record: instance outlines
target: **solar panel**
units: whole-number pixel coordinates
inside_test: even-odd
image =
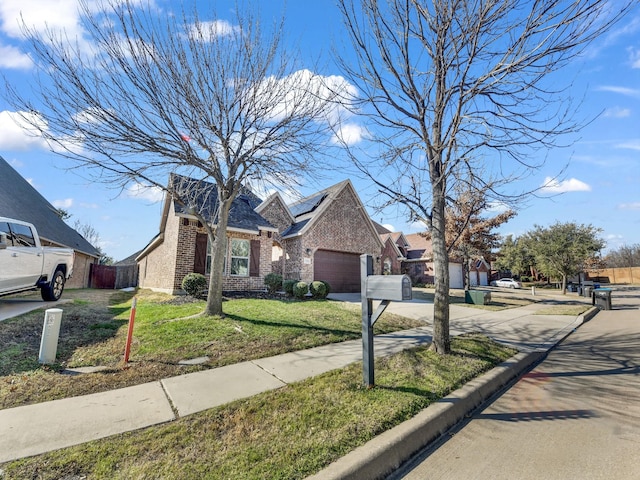
[[[327,195],[323,193],[303,200],[295,204],[290,206],[290,210],[292,214],[296,217],[308,213],[313,212],[321,203]]]

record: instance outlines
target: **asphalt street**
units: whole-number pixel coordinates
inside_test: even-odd
[[[640,288],[622,287],[613,296],[614,310],[602,311],[570,335],[550,353],[544,361],[488,406],[389,478],[394,480],[439,479],[544,479],[583,480],[588,479],[631,480],[640,478]]]

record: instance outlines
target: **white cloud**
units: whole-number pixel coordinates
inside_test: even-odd
[[[640,151],[640,140],[631,140],[626,142],[617,144],[616,143],[615,148],[627,149]]]
[[[0,114],[0,150],[26,151],[34,148],[47,149],[47,144],[35,129],[31,127],[21,118],[21,114],[17,112],[2,111]],[[32,119],[31,120],[44,126],[44,122],[39,119],[36,115],[22,112],[22,114]]]
[[[625,118],[630,116],[631,114],[631,110],[627,108],[616,107],[612,107],[605,110],[603,115],[604,117],[615,118]]]
[[[640,97],[640,89],[636,89],[632,88],[617,86],[601,86],[596,89],[602,91],[614,93],[632,97]]]
[[[577,179],[573,178],[561,181],[561,182],[551,177],[546,177],[541,187],[541,191],[545,193],[553,193],[553,194],[570,192],[581,191],[591,191],[591,187],[587,184]]]
[[[239,26],[233,25],[229,22],[224,20],[215,20],[217,21],[200,22],[199,26],[199,30],[194,23],[189,32],[189,37],[195,40],[210,41],[211,37],[232,35],[240,32],[241,30]]]
[[[340,144],[353,145],[358,143],[363,140],[366,136],[367,132],[365,128],[359,125],[352,123],[347,123],[339,126],[337,131],[334,136],[332,140],[333,143]]]
[[[150,202],[155,203],[162,201],[164,197],[164,192],[161,188],[144,184],[139,183],[135,183],[126,188],[126,195],[130,198],[134,198],[146,200]]]
[[[54,200],[52,203],[54,207],[58,208],[67,209],[73,206],[73,202],[74,203],[72,198],[65,198],[67,199]]]
[[[382,224],[382,226],[391,232],[395,232],[395,227],[391,224]]]
[[[631,47],[628,50],[629,54],[629,58],[630,64],[632,68],[636,69],[640,68],[640,49],[635,49]]]
[[[619,204],[618,207],[619,209],[630,210],[640,210],[640,202],[630,202],[632,203],[627,203]]]
[[[43,33],[46,29],[55,30],[65,29],[70,38],[82,35],[82,29],[79,23],[78,14],[78,0],[59,0],[55,1],[47,0],[1,0],[0,5],[0,28],[7,36],[19,39],[23,37],[21,17],[27,26],[36,32]]]
[[[16,47],[8,45],[0,45],[0,68],[27,70],[33,67],[33,62],[30,56],[22,52]]]
[[[487,211],[494,214],[499,214],[504,213],[510,210],[510,206],[506,203],[501,201],[492,201],[494,202],[489,202],[488,205]]]

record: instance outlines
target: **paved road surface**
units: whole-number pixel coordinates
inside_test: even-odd
[[[614,310],[601,312],[571,335],[549,355],[547,359],[483,411],[473,416],[469,422],[439,445],[422,454],[421,458],[392,476],[393,480],[438,479],[519,479],[581,479],[632,480],[640,477],[640,288],[626,288],[615,292],[613,298]]]

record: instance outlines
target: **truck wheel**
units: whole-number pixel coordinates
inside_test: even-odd
[[[59,300],[63,292],[65,283],[65,276],[61,270],[56,270],[50,283],[49,283],[41,289],[41,295],[44,301],[55,301]]]

